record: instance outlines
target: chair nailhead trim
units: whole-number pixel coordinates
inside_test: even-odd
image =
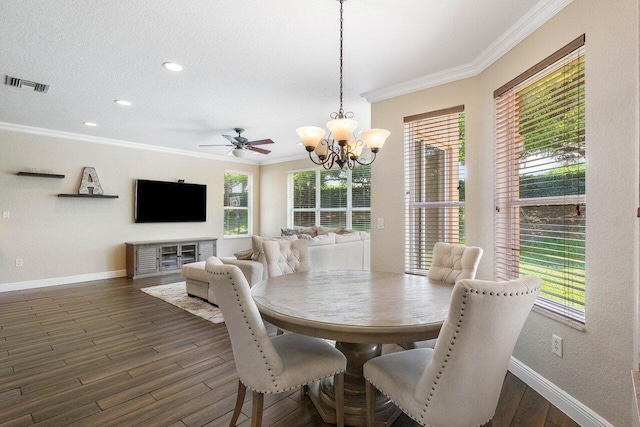
[[[277,394],[303,386],[319,380],[345,372],[345,370],[341,370],[321,377],[316,378],[304,384],[298,384],[285,388],[279,388],[275,377],[272,372],[271,366],[265,356],[263,350],[258,342],[253,329],[249,323],[245,313],[243,317],[253,337],[253,340],[262,355],[264,361],[267,366],[267,371],[269,372],[275,387],[275,391],[261,390],[253,390],[259,393],[266,394]],[[237,288],[231,277],[228,273],[219,273],[206,270],[208,273],[216,275],[226,275],[231,280],[231,284],[236,294],[236,300],[239,304],[241,308],[241,312],[244,313],[244,312]],[[246,387],[250,388],[244,381],[240,380]]]
[[[394,403],[410,417],[422,425],[427,426],[422,420],[424,417],[429,406],[439,380],[442,376],[449,358],[452,352],[463,322],[464,312],[467,296],[469,292],[473,293],[486,295],[486,291],[482,290],[466,288],[462,297],[462,304],[456,329],[449,346],[443,365],[441,365],[441,369],[432,384],[431,391],[428,396],[422,410],[422,414],[420,416],[421,420],[417,419],[403,409],[395,400]],[[489,292],[490,296],[513,296],[526,295],[540,291],[540,287],[537,287],[530,290],[512,293],[502,292]],[[484,422],[473,427],[483,426],[492,419],[492,417]],[[378,388],[382,393],[386,395],[383,391]]]

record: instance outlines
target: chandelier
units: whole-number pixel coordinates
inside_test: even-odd
[[[346,166],[352,170],[357,164],[366,165],[373,163],[377,154],[383,146],[390,132],[384,129],[374,129],[360,131],[361,139],[355,137],[354,132],[359,124],[353,119],[353,112],[344,112],[343,105],[343,4],[345,0],[338,0],[340,4],[340,107],[338,111],[330,114],[331,120],[325,124],[330,131],[329,137],[324,138],[326,132],[323,128],[312,126],[299,127],[296,131],[307,151],[312,162],[322,166],[326,169],[331,169],[335,163],[342,169]],[[366,144],[371,153],[370,159],[361,155]],[[311,154],[315,153],[317,160]]]

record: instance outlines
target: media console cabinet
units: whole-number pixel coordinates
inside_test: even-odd
[[[140,278],[180,272],[182,265],[199,261],[204,261],[209,257],[217,254],[217,238],[205,237],[199,238],[172,240],[131,242],[126,242],[126,265],[127,277],[135,279]]]

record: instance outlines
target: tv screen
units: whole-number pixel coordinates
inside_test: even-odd
[[[135,223],[174,222],[206,222],[206,185],[146,180],[136,180],[135,199]]]

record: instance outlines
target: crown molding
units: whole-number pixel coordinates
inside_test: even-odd
[[[54,130],[15,124],[4,122],[0,122],[0,130],[4,130],[35,135],[65,139],[113,146],[134,149],[152,151],[161,153],[210,159],[234,163],[242,163],[255,165],[259,165],[259,161],[250,159],[216,155],[196,152],[135,142],[114,139]]]
[[[540,0],[540,1],[471,62],[467,64],[414,79],[387,87],[366,92],[360,95],[371,103],[380,101],[471,77],[478,75],[531,34],[574,0]]]

